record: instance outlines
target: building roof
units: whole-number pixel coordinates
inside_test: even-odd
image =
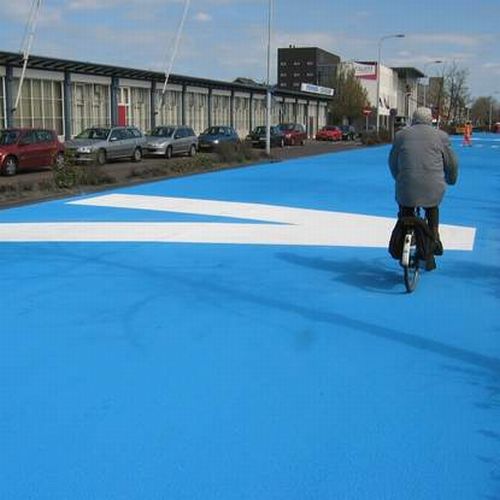
[[[426,76],[426,75],[417,69],[413,67],[394,67],[390,68],[392,69],[398,73],[398,76],[406,78],[422,78]]]
[[[160,83],[164,83],[165,77],[164,72],[100,64],[98,63],[77,61],[47,57],[30,54],[27,68],[51,71],[63,71],[100,76],[114,77],[144,80]],[[177,84],[194,85],[213,88],[214,87],[231,90],[250,91],[262,91],[266,88],[257,83],[251,83],[229,82],[175,74],[170,74],[168,83]],[[0,51],[0,65],[9,65],[20,68],[23,64],[23,54]],[[311,99],[313,96],[299,91],[276,89],[277,94]],[[322,100],[331,100],[329,96],[314,96],[314,98]]]

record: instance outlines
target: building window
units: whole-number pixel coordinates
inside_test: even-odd
[[[245,97],[234,97],[234,127],[237,131],[240,136],[245,136],[249,131],[250,104],[249,98]]]
[[[179,91],[167,90],[163,96],[161,90],[157,90],[155,102],[158,103],[158,110],[157,125],[182,125],[182,93]]]
[[[215,126],[230,126],[230,96],[217,95],[219,96],[213,96],[214,102],[213,100],[212,113],[212,118],[211,123]]]
[[[298,82],[294,82],[293,85],[295,87],[299,87],[300,84]]]
[[[280,77],[287,77],[287,73],[280,73]]]
[[[62,82],[37,79],[25,79],[21,91],[21,97],[18,108],[15,113],[14,118],[14,126],[23,127],[42,127],[55,130],[58,135],[64,135],[63,118],[63,103]],[[15,78],[13,84],[14,95],[17,95],[19,84],[19,79]]]
[[[258,126],[265,125],[266,121],[266,103],[265,99],[254,99],[253,112],[253,125]]]
[[[314,61],[308,61],[306,62],[307,66],[312,66],[314,65]]]
[[[295,66],[300,66],[301,64],[301,62],[299,61],[294,61],[293,64]]]
[[[297,78],[295,77],[300,77],[301,74],[299,73],[293,73],[293,77],[294,77]]]
[[[146,88],[133,87],[129,89],[124,89],[130,91],[129,119],[130,117],[129,123],[146,132],[150,127],[150,117],[151,113],[150,108],[150,90]]]
[[[314,73],[310,72],[308,72],[307,75],[309,77],[313,77],[314,75]]]
[[[110,112],[110,95],[109,86],[105,85],[88,83],[78,83],[76,82],[72,84],[72,130],[73,134],[77,134],[85,129],[93,126],[108,127],[111,125]]]
[[[207,110],[208,106],[208,95],[200,93],[190,92],[186,94],[187,107],[185,113],[185,119],[186,125],[192,128],[198,134],[208,127],[208,122]]]
[[[1,77],[0,80],[0,127],[2,128],[6,126],[5,121],[5,82],[3,77]]]
[[[287,66],[287,62],[283,61],[281,61],[280,64],[280,66],[285,67]]]

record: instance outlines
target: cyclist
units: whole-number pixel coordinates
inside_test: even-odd
[[[430,109],[425,107],[418,107],[414,113],[411,126],[403,129],[397,133],[389,157],[389,165],[391,173],[395,181],[396,200],[399,206],[399,217],[413,216],[416,207],[424,208],[427,221],[435,239],[434,255],[442,255],[443,249],[439,234],[439,205],[443,198],[447,184],[452,185],[456,183],[458,172],[458,161],[452,149],[448,135],[444,132],[432,127],[432,113]],[[426,264],[426,269],[431,270],[437,268],[433,257]]]

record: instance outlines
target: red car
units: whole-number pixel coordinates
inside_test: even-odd
[[[316,134],[316,140],[331,141],[341,141],[343,136],[342,130],[336,126],[326,126],[319,130]]]
[[[14,175],[19,171],[36,169],[50,167],[64,163],[64,145],[59,141],[55,131],[39,128],[12,128],[8,129],[0,130],[0,171],[2,175]]]
[[[307,138],[307,133],[304,126],[302,124],[292,123],[284,123],[277,126],[283,135],[286,145],[298,145],[296,144],[304,145],[305,141]]]

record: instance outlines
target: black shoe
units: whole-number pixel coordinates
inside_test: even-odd
[[[426,261],[425,268],[426,271],[431,271],[437,268],[436,263],[434,257],[431,257]]]
[[[442,243],[440,239],[437,239],[435,242],[434,251],[434,255],[438,256],[442,256],[444,251]]]

